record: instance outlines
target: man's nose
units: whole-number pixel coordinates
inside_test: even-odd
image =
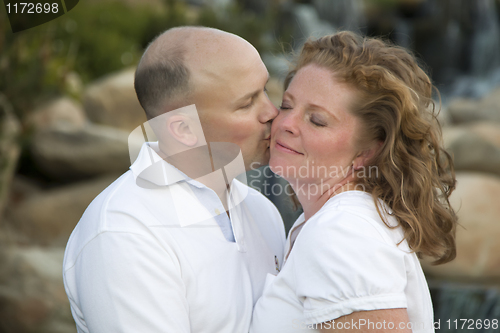
[[[275,118],[276,118],[279,113],[279,111],[278,110],[266,95],[265,98],[265,105],[262,110],[260,114],[260,119],[259,119],[261,123],[266,123],[273,120]]]

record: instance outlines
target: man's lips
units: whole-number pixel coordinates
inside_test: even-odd
[[[303,153],[301,153],[295,150],[279,141],[276,141],[276,146],[275,144],[276,149],[280,150],[281,151],[293,154],[296,154],[303,155]]]

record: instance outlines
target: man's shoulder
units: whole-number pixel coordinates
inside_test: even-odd
[[[135,184],[135,179],[130,170],[117,179],[104,190],[91,202],[80,221],[89,220],[95,221],[100,223],[100,232],[104,228],[110,227],[109,223],[109,216],[117,213],[122,214],[129,214],[137,211],[144,198],[144,190]]]
[[[144,195],[145,191],[135,184],[135,179],[130,170],[118,178],[99,194],[89,205],[83,214],[69,238],[67,248],[76,246],[81,247],[100,234],[106,232],[123,232],[140,233],[144,231],[143,221],[149,221],[149,210],[145,208],[144,204],[149,199]]]

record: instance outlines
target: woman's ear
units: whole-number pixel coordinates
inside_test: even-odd
[[[167,128],[172,138],[185,145],[191,147],[195,146],[198,142],[198,138],[192,128],[190,119],[186,115],[172,115],[167,121]]]
[[[353,161],[353,168],[354,170],[358,170],[365,166],[369,160],[371,160],[380,150],[380,148],[384,142],[380,141],[375,142],[370,148],[363,151],[359,153]]]

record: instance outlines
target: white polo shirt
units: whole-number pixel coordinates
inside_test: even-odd
[[[227,213],[214,191],[194,180],[188,179],[179,171],[156,155],[157,144],[145,143],[131,168],[98,196],[89,206],[71,235],[66,248],[63,269],[64,284],[78,332],[177,332],[225,332],[229,333],[248,332],[254,303],[262,295],[266,274],[277,274],[276,257],[281,264],[285,240],[284,227],[280,216],[274,205],[260,193],[235,180],[231,184],[231,197],[234,204],[229,211],[235,242],[228,241],[213,215]],[[211,201],[213,212],[207,211]],[[156,163],[151,164],[151,156]]]
[[[433,332],[433,312],[429,290],[417,256],[410,251],[406,241],[399,243],[403,238],[401,226],[391,229],[386,226],[378,214],[373,200],[370,194],[360,191],[346,191],[334,196],[313,216],[305,223],[303,214],[299,217],[291,230],[284,254],[291,250],[278,276],[268,276],[263,296],[256,304],[250,333],[275,333],[318,332],[321,324],[355,312],[406,307],[413,332]],[[359,326],[360,322],[356,322],[358,326],[347,328],[352,329],[381,328],[377,326]],[[390,215],[387,222],[392,226],[397,226],[397,221]],[[291,241],[296,235],[295,230],[300,230],[291,249]]]

